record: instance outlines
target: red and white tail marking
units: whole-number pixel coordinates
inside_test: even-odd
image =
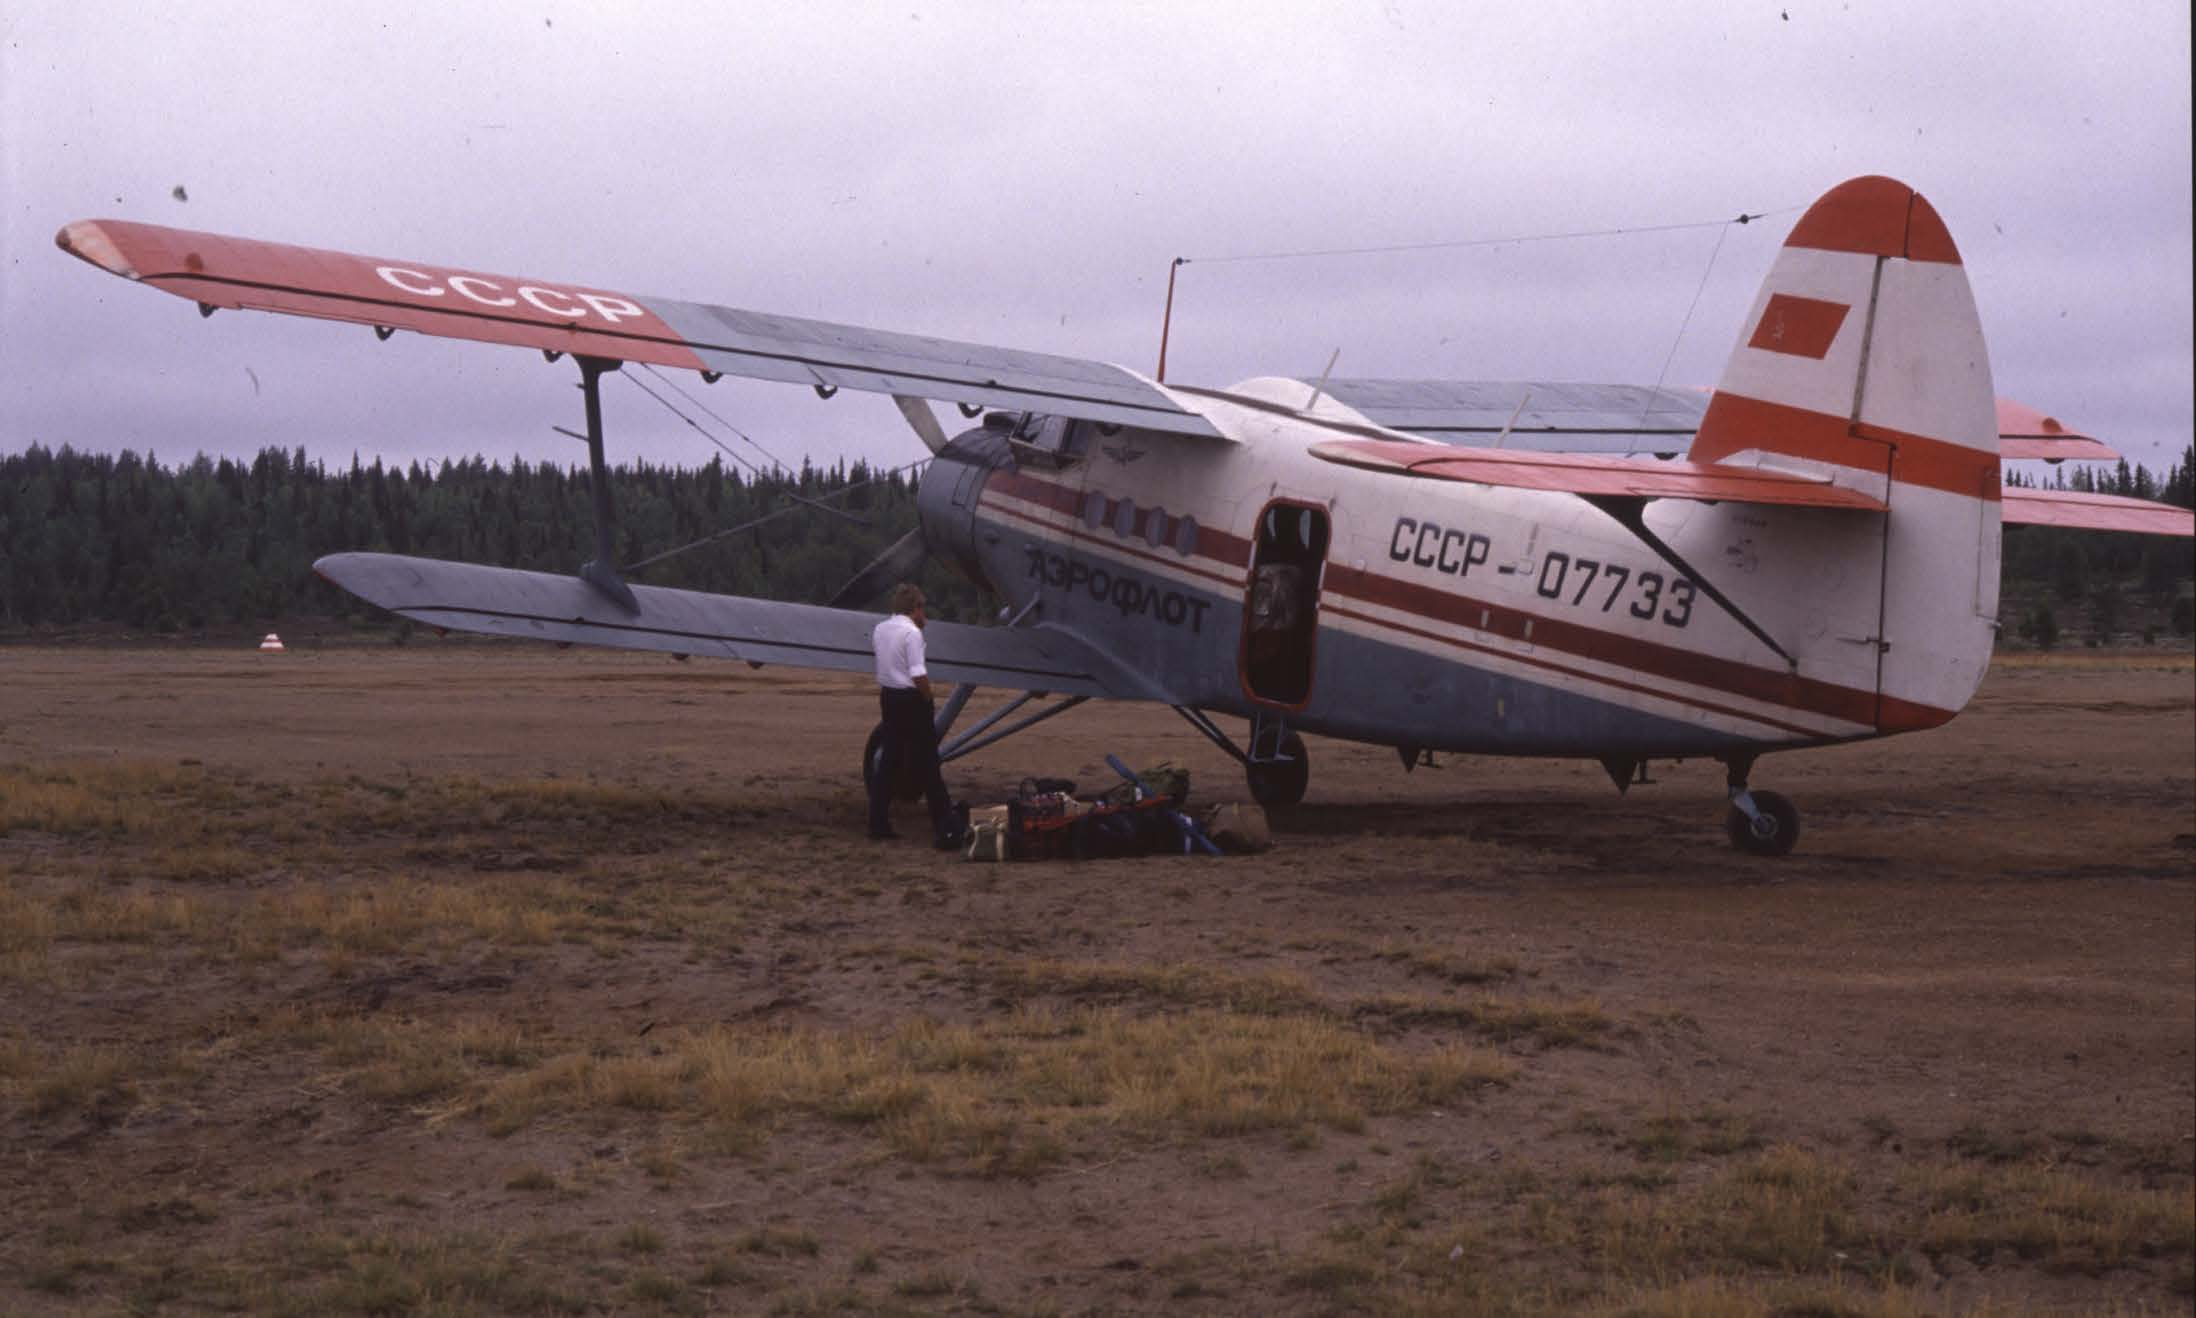
[[[1998,491],[1995,403],[1980,323],[1958,251],[1927,199],[1891,179],[1869,176],[1844,183],[1821,198],[1795,226],[1760,294],[1690,450],[1694,460],[1715,461],[1774,455],[1850,469],[1862,487],[1891,480],[1992,500]]]
[[[1844,665],[1871,655],[1879,701],[1877,726],[1887,732],[1944,721],[1965,704],[1989,662],[1997,597],[2000,499],[1997,409],[1979,316],[1959,253],[1935,210],[1906,184],[1865,176],[1834,187],[1809,209],[1790,233],[1744,326],[1688,455],[1697,462],[1797,468],[1884,501],[1882,533],[1866,545],[1847,537],[1833,547],[1822,528],[1780,514],[1778,537],[1786,546],[1781,589],[1815,599],[1848,630],[1831,630],[1811,661]]]

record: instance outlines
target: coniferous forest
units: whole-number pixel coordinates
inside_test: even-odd
[[[380,625],[386,616],[321,581],[309,571],[315,557],[344,550],[374,550],[566,573],[592,555],[591,497],[585,468],[474,459],[396,469],[376,461],[332,470],[296,452],[267,449],[249,463],[205,458],[171,468],[149,457],[52,451],[36,445],[0,460],[0,632],[19,634],[96,624],[159,634],[278,625],[305,618]],[[622,464],[612,472],[618,561],[627,565],[712,536],[719,537],[632,574],[635,582],[820,603],[916,521],[913,477],[856,465],[751,476],[715,461],[695,469]],[[2189,634],[2192,549],[2187,540],[2021,528],[2006,534],[2004,560],[2010,630],[2038,644],[2053,644],[2076,615],[2093,640],[2125,630]],[[2193,506],[2194,445],[2162,479],[2139,466],[2056,468],[2043,483]],[[975,620],[988,605],[961,575],[933,560],[919,578],[940,617]],[[829,503],[860,522],[813,508],[802,501]]]
[[[128,452],[114,456],[35,447],[0,460],[0,631],[108,624],[155,634],[277,624],[303,617],[381,623],[387,616],[317,578],[309,568],[317,556],[347,550],[372,550],[566,573],[593,556],[592,504],[586,468],[470,460],[396,468],[376,462],[331,470],[297,452],[266,449],[249,463],[205,458],[172,468]],[[769,519],[628,575],[639,583],[812,602],[825,601],[881,550],[916,524],[914,478],[856,465],[756,476],[713,462],[697,469],[620,465],[612,471],[617,560],[626,565],[761,519]],[[974,586],[934,561],[919,578],[939,617],[974,618],[982,606]],[[826,502],[859,522],[801,503]]]

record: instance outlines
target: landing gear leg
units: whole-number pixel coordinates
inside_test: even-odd
[[[1271,760],[1250,762],[1246,767],[1248,785],[1255,801],[1263,807],[1273,809],[1293,807],[1302,801],[1308,786],[1308,754],[1301,738],[1292,732],[1284,735],[1279,744],[1278,757]]]
[[[1752,756],[1732,757],[1725,761],[1728,770],[1727,787],[1730,807],[1725,821],[1727,834],[1735,848],[1750,854],[1773,857],[1787,855],[1793,848],[1799,835],[1799,817],[1796,808],[1782,795],[1769,790],[1749,791],[1747,781],[1753,761]]]
[[[1270,719],[1254,715],[1250,738],[1251,746],[1245,764],[1249,789],[1258,804],[1267,809],[1285,809],[1301,803],[1308,785],[1309,767],[1307,751],[1300,735],[1288,730],[1278,718]]]
[[[1256,803],[1269,809],[1288,808],[1301,802],[1307,789],[1309,772],[1308,753],[1300,736],[1286,729],[1279,719],[1270,719],[1262,714],[1253,717],[1248,752],[1238,746],[1200,709],[1175,705],[1176,712],[1213,743],[1244,766],[1249,789]]]

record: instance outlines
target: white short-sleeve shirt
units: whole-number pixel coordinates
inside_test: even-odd
[[[895,614],[878,624],[872,631],[876,678],[881,687],[908,690],[915,685],[915,679],[927,676],[922,630],[906,614]]]

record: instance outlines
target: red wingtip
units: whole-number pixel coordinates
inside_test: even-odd
[[[55,241],[62,250],[118,275],[134,280],[139,277],[138,272],[98,221],[75,221],[63,226],[56,234]]]
[[[1940,217],[1926,200],[1907,185],[1883,176],[1863,176],[1835,186],[1808,209],[1787,238],[1786,246],[1904,258],[1912,260],[1959,264],[1959,255]]]

